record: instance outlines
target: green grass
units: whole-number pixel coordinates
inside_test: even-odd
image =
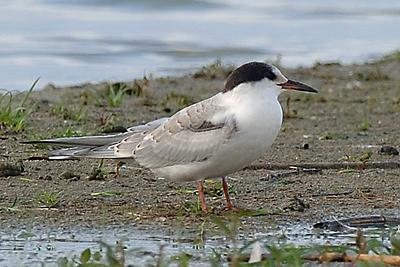
[[[200,201],[198,199],[195,201],[189,201],[185,202],[181,205],[180,210],[178,213],[179,214],[186,215],[190,214],[199,216],[202,215],[202,210]]]
[[[87,176],[87,179],[90,181],[96,180],[101,181],[105,180],[108,173],[105,167],[104,168],[104,163],[103,159],[101,159],[98,166],[97,166],[93,168],[91,173]]]
[[[58,116],[65,120],[70,120],[78,122],[82,121],[84,118],[86,113],[86,109],[82,106],[81,105],[78,109],[74,108],[69,108],[61,104],[59,104],[51,108],[50,113],[53,115]]]
[[[319,136],[319,140],[344,140],[349,138],[349,137],[346,133],[330,132],[326,132]]]
[[[223,196],[223,188],[222,181],[218,180],[218,181],[210,179],[208,180],[206,180],[204,184],[205,194],[210,195],[208,196],[214,197]],[[228,191],[230,195],[235,195],[237,194],[236,190],[232,184],[228,184]]]
[[[339,161],[356,162],[367,162],[372,157],[373,153],[372,151],[367,151],[361,154],[353,155],[346,155],[343,157],[338,159]],[[353,172],[349,170],[346,170],[341,172],[342,173],[348,172]]]
[[[226,78],[234,69],[235,67],[234,65],[230,65],[224,66],[224,65],[221,60],[217,60],[213,62],[205,66],[204,66],[199,70],[195,72],[192,76],[195,80],[196,79],[200,78],[207,79]]]
[[[117,83],[110,85],[108,89],[107,98],[108,105],[111,107],[117,107],[121,106],[127,91],[128,90],[126,84],[120,83]]]
[[[81,267],[124,267],[125,254],[123,246],[121,242],[118,243],[116,247],[112,247],[107,244],[100,242],[102,249],[105,249],[105,254],[99,251],[93,252],[88,248],[82,251],[79,257],[76,256],[71,259],[69,259],[66,257],[59,258],[58,263],[58,267],[76,267],[74,266]]]
[[[73,128],[69,126],[65,130],[54,135],[53,137],[71,137],[82,136],[83,134],[82,132],[78,130],[74,130]]]
[[[175,106],[179,109],[183,108],[190,105],[194,103],[194,99],[191,97],[187,95],[181,94],[173,91],[171,92],[170,92],[166,95],[164,100],[163,103],[165,105],[168,103],[174,103],[174,107]]]
[[[33,111],[34,105],[28,108],[26,105],[28,99],[35,87],[39,80],[39,78],[34,81],[34,82],[28,91],[24,95],[24,96],[20,102],[16,104],[13,94],[9,91],[5,91],[5,93],[0,93],[0,131],[16,133],[19,133],[25,130],[26,126],[29,116]]]
[[[370,122],[367,114],[365,114],[362,120],[362,121],[359,126],[359,130],[362,131],[368,131],[371,127],[372,126]]]
[[[357,81],[379,81],[390,80],[390,77],[377,66],[372,70],[355,73]]]
[[[378,63],[390,61],[400,61],[400,50],[395,50],[397,51],[394,51],[383,56],[384,57],[380,59],[376,62]]]
[[[11,205],[5,205],[7,206],[0,205],[0,210],[3,210],[9,212],[20,212],[21,210],[17,207],[18,197],[15,197],[13,203],[9,204]]]
[[[140,97],[144,96],[147,89],[149,87],[150,81],[145,75],[142,80],[134,80],[132,88],[128,89],[127,92],[128,94],[133,95],[137,97]]]
[[[61,192],[55,192],[41,191],[43,192],[39,192],[36,196],[36,200],[39,205],[48,208],[54,208],[58,206],[60,202],[60,198]]]

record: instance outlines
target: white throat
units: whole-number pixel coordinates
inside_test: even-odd
[[[275,83],[267,79],[263,79],[263,80],[256,82],[243,83],[239,85],[232,90],[223,94],[222,97],[226,99],[226,105],[242,105],[242,103],[245,105],[250,105],[250,110],[255,107],[251,108],[252,102],[255,106],[257,104],[278,103],[278,97],[282,91]]]
[[[278,99],[278,97],[282,90],[271,81],[266,79],[258,82],[240,84],[232,90],[221,95],[222,104],[227,108],[228,115],[233,115],[238,124],[239,130],[255,132],[258,132],[267,136],[271,139],[275,139],[282,123],[282,109]]]

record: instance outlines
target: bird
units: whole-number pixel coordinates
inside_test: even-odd
[[[49,157],[55,159],[81,158],[125,160],[133,159],[142,167],[150,169],[156,176],[176,181],[195,181],[202,210],[205,214],[209,212],[205,199],[203,183],[205,179],[221,179],[224,194],[226,201],[226,210],[239,210],[233,204],[229,194],[227,179],[227,175],[242,169],[261,157],[273,143],[277,136],[281,127],[283,119],[283,112],[278,97],[284,91],[298,91],[314,93],[319,92],[312,87],[303,83],[289,79],[275,66],[267,63],[254,61],[243,64],[232,71],[228,76],[222,89],[217,94],[182,109],[171,116],[158,119],[145,124],[128,128],[126,132],[118,134],[48,139],[24,142],[32,144],[42,143],[62,146],[63,148],[50,151]]]

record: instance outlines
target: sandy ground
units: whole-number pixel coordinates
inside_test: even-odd
[[[2,127],[0,133],[0,225],[46,224],[67,225],[71,224],[94,225],[128,224],[149,227],[156,225],[166,227],[178,224],[189,227],[205,218],[199,211],[194,183],[179,183],[158,179],[149,171],[131,163],[122,169],[119,178],[115,174],[113,161],[105,161],[102,168],[103,179],[89,181],[100,162],[93,160],[51,161],[40,159],[50,147],[22,145],[19,141],[74,134],[85,135],[118,130],[164,116],[168,116],[187,105],[213,95],[223,87],[223,81],[231,68],[215,66],[208,66],[194,74],[181,77],[146,78],[120,83],[87,84],[66,88],[49,85],[44,89],[33,93],[29,99],[29,105],[34,108],[24,132],[13,133]],[[400,116],[400,54],[393,54],[375,62],[358,65],[318,64],[310,68],[282,69],[288,77],[307,83],[320,90],[318,95],[295,93],[284,93],[280,98],[286,116],[280,134],[271,149],[253,167],[231,174],[229,181],[234,202],[237,206],[252,212],[242,218],[250,223],[262,226],[273,221],[296,222],[300,221],[317,222],[326,218],[378,214],[399,216],[400,204],[400,156],[379,152],[382,146],[400,147],[399,130]],[[225,214],[223,198],[219,181],[206,183],[208,193],[206,197],[213,214]],[[107,96],[111,86],[117,91],[123,87],[128,90],[119,107],[111,107]],[[24,171],[14,176],[4,173],[6,163],[22,164]],[[289,168],[293,165],[324,168],[318,171],[292,173]]]

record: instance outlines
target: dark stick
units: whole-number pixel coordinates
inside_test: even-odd
[[[293,167],[298,168],[313,169],[311,168],[318,169],[359,169],[360,165],[365,169],[396,169],[400,168],[400,162],[391,162],[364,162],[366,163],[360,162],[318,162],[312,163],[290,164],[273,164],[275,163],[258,164],[250,165],[244,169],[251,170],[267,169],[270,170],[281,170],[293,168]]]

